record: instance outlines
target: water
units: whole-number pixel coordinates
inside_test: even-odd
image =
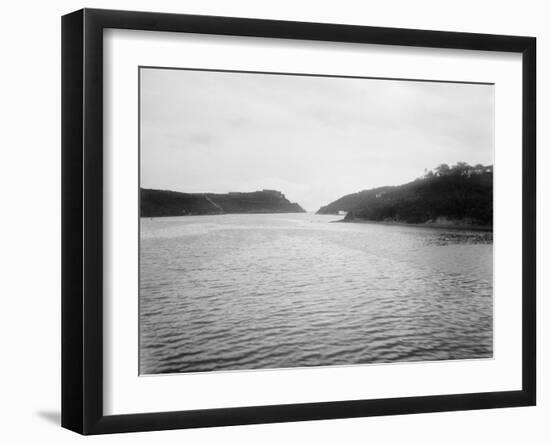
[[[430,228],[373,224],[329,223],[342,217],[310,214],[244,214],[141,219],[140,268],[140,373],[145,374],[360,364],[390,362],[483,358],[492,357],[493,302],[492,297],[492,233],[451,231]]]

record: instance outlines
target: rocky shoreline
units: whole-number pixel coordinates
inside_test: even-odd
[[[462,222],[438,222],[412,223],[393,221],[378,221],[356,218],[350,219],[343,219],[334,221],[331,223],[356,223],[373,224],[393,226],[401,226],[416,227],[437,229],[450,230],[461,230],[478,231],[493,232],[493,228],[492,225],[479,225]]]

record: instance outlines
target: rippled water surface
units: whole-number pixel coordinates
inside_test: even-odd
[[[329,223],[342,217],[310,214],[244,214],[141,219],[140,266],[140,373],[145,374],[286,367],[339,365],[408,361],[484,358],[492,356],[493,303],[492,298],[492,233],[453,231],[430,228],[373,224]]]

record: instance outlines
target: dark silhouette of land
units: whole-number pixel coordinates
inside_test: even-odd
[[[266,190],[251,192],[230,192],[225,194],[205,193],[184,193],[164,190],[140,189],[140,217],[151,217],[195,215],[237,214],[242,213],[298,213],[306,211],[298,204],[289,202],[283,193],[275,190]]]
[[[397,186],[385,186],[347,195],[319,209],[318,214],[332,214],[347,213],[343,221],[353,222],[370,221],[421,224],[492,229],[493,219],[493,167],[480,165],[471,166],[466,163],[459,163],[451,167],[443,164],[412,182]]]

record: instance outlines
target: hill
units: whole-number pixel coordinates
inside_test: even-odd
[[[340,213],[340,211],[349,212],[361,206],[365,202],[369,201],[374,198],[375,198],[377,194],[387,192],[395,187],[387,186],[385,187],[380,187],[362,191],[346,195],[325,206],[322,207],[315,213],[320,214],[331,214],[336,215]]]
[[[459,163],[452,167],[441,165],[415,181],[398,186],[376,188],[347,195],[319,209],[318,214],[336,214],[340,211],[348,212],[344,221],[359,221],[363,220],[414,223],[442,223],[486,226],[492,226],[493,218],[493,167],[480,165],[472,166],[465,163]]]
[[[140,189],[140,217],[180,216],[185,215],[196,215],[242,213],[289,213],[306,212],[296,203],[291,203],[281,192],[273,190],[265,190],[253,192],[232,192],[224,194],[206,193],[183,193],[163,190],[145,189]]]

